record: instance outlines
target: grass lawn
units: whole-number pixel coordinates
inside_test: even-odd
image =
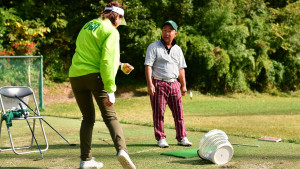
[[[165,128],[168,142],[170,147],[166,149],[158,148],[153,132],[152,121],[152,113],[150,105],[149,96],[117,98],[116,107],[118,117],[122,123],[130,156],[138,168],[148,169],[155,169],[212,168],[300,168],[300,97],[278,97],[263,95],[255,96],[235,95],[231,97],[222,97],[206,96],[195,93],[192,100],[187,96],[183,98],[184,113],[188,136],[189,140],[193,142],[193,146],[188,148],[176,145],[174,125],[173,119],[168,107],[165,116]],[[77,168],[79,165],[79,132],[81,115],[76,103],[73,101],[67,101],[63,102],[45,102],[46,109],[42,114],[47,115],[46,120],[66,138],[72,143],[77,143],[75,147],[68,146],[66,142],[49,127],[44,123],[49,143],[49,150],[43,152],[45,159],[36,161],[40,157],[40,153],[35,153],[23,155],[16,155],[11,151],[0,152],[0,168]],[[181,158],[159,155],[164,152],[193,148],[198,148],[198,144],[202,136],[211,129],[221,129],[227,133],[231,143],[244,144],[259,145],[259,147],[250,147],[234,145],[234,154],[233,158],[229,163],[220,166],[212,164],[210,161],[202,160],[198,157],[188,158]],[[93,155],[98,160],[104,163],[104,168],[110,169],[121,168],[116,158],[116,152],[107,129],[102,121],[98,108],[97,111],[97,120],[95,127],[93,138]],[[25,141],[24,137],[30,135],[28,127],[23,130],[18,127],[20,122],[14,122],[11,129],[16,133],[16,143]],[[281,137],[284,141],[278,143],[258,141],[261,136]],[[0,144],[1,146],[8,146],[6,127],[4,122],[2,129]],[[41,148],[45,144],[41,142]],[[40,136],[36,137],[41,140]]]
[[[184,115],[186,127],[189,131],[201,131],[206,132],[215,128],[223,130],[228,134],[233,135],[254,138],[258,138],[262,136],[279,137],[283,139],[283,141],[295,143],[300,143],[300,97],[277,97],[264,95],[256,96],[237,95],[233,97],[217,97],[194,94],[192,101],[188,96],[183,97],[183,101]],[[152,112],[150,104],[149,96],[143,96],[141,97],[117,98],[116,106],[117,115],[122,123],[135,124],[148,126],[152,126]],[[60,117],[77,118],[81,118],[81,115],[77,105],[75,102],[53,102],[46,105],[46,110],[43,114]],[[170,109],[167,107],[165,115],[165,127],[170,128],[174,128],[174,123]],[[98,116],[98,120],[102,120],[99,113]]]
[[[201,137],[206,133],[189,131],[189,139],[195,144],[191,147],[187,148],[176,145],[175,134],[175,129],[166,129],[167,137],[170,147],[165,149],[158,148],[154,139],[152,127],[127,124],[122,124],[129,152],[131,157],[137,168],[150,169],[189,169],[193,168],[197,169],[202,168],[212,169],[217,168],[240,168],[244,169],[251,168],[300,168],[300,161],[299,156],[300,148],[300,144],[296,144],[283,142],[276,143],[259,141],[257,139],[234,136],[229,136],[231,143],[258,145],[261,147],[254,147],[238,146],[234,145],[234,155],[232,159],[229,163],[220,166],[212,164],[210,161],[202,160],[198,157],[186,158],[182,158],[160,155],[161,153],[171,151],[193,148],[197,148]],[[44,123],[49,143],[49,150],[43,152],[45,158],[39,161],[40,153],[34,153],[22,155],[16,155],[11,151],[0,152],[0,168],[51,168],[55,169],[72,168],[78,168],[79,164],[79,134],[80,120],[76,119],[71,119],[51,117],[46,117],[46,121],[59,131],[69,142],[77,144],[77,146],[70,146],[58,135],[49,127]],[[116,153],[106,127],[103,122],[96,121],[93,139],[93,156],[104,163],[104,169],[112,169],[122,168],[116,158]],[[12,128],[17,134],[24,133],[15,137],[16,143],[24,139],[24,135],[28,129],[20,130],[20,122],[14,122]],[[8,142],[2,140],[7,140],[7,133],[2,131],[1,145],[9,146]],[[45,145],[40,141],[40,146],[43,147]],[[41,139],[38,135],[37,140]]]

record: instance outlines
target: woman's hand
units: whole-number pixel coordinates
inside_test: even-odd
[[[134,68],[134,67],[127,63],[123,63],[122,62],[121,69],[124,73],[128,75]]]
[[[105,106],[109,107],[113,105],[115,101],[115,98],[114,93],[108,93],[107,95],[107,99],[104,104]]]

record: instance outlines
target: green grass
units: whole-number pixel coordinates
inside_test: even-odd
[[[272,97],[254,98],[218,98],[214,97],[210,98],[204,98],[194,97],[194,100],[187,102],[184,107],[187,114],[204,115],[212,116],[213,115],[218,116],[223,115],[221,116],[240,115],[260,115],[262,114],[267,115],[286,114],[291,115],[295,114],[299,114],[299,98]]]
[[[233,135],[253,138],[257,138],[262,136],[281,137],[283,141],[295,143],[300,143],[300,115],[300,97],[283,97],[263,95],[255,96],[237,95],[233,97],[222,97],[206,96],[195,93],[192,100],[187,96],[183,97],[183,102],[185,122],[186,126],[189,131],[202,131],[206,132],[216,128],[223,130],[228,134]],[[152,112],[150,104],[149,96],[143,96],[141,97],[118,98],[115,105],[119,119],[122,123],[143,125],[146,126],[152,126]],[[46,110],[44,114],[52,116],[74,118],[81,118],[80,112],[75,102],[66,102],[62,103],[54,103],[46,104]],[[170,128],[174,128],[174,124],[171,112],[168,107],[165,114],[165,127]],[[97,119],[102,121],[100,113],[98,113]],[[95,110],[99,112],[99,108]]]
[[[124,133],[126,138],[127,146],[131,157],[137,168],[150,169],[196,169],[237,168],[241,169],[256,168],[300,168],[299,154],[300,150],[300,144],[294,144],[282,142],[276,143],[258,141],[257,139],[245,138],[234,136],[229,136],[231,143],[258,145],[261,147],[234,146],[234,156],[230,162],[222,166],[214,165],[210,161],[202,160],[198,157],[189,158],[185,159],[169,156],[160,155],[160,153],[184,149],[187,148],[176,145],[175,132],[173,129],[166,129],[167,137],[170,147],[165,149],[158,148],[154,139],[152,127],[123,124]],[[77,146],[70,146],[58,135],[44,123],[49,143],[49,150],[43,152],[45,158],[39,161],[40,153],[34,153],[22,155],[16,155],[11,151],[0,152],[0,168],[49,168],[53,169],[78,168],[80,159],[79,156],[79,136],[80,120],[76,119],[71,119],[51,117],[46,117],[46,121],[59,131],[69,142],[77,144]],[[99,121],[95,123],[93,139],[93,149],[92,147],[93,156],[104,163],[104,169],[116,169],[121,167],[116,158],[116,152],[107,129],[104,123]],[[22,122],[26,125],[25,121],[12,122],[14,131],[16,143],[23,142],[19,140],[24,140],[26,135],[24,132],[29,129],[25,126],[24,130],[20,127]],[[197,148],[201,137],[206,133],[198,132],[193,132],[189,131],[189,138],[194,144],[191,148]],[[2,140],[7,140],[7,133],[3,132],[1,139],[1,145],[9,146],[8,142]],[[44,147],[45,144],[41,141],[40,135],[37,135],[37,139],[40,140],[40,146]]]
[[[186,148],[176,145],[174,125],[173,119],[170,110],[167,108],[165,115],[165,123],[167,138],[170,147],[167,149],[158,148],[154,136],[152,124],[152,112],[150,104],[149,96],[134,97],[126,98],[117,98],[116,107],[118,117],[122,124],[129,152],[132,159],[138,168],[149,169],[162,169],[218,168],[300,168],[300,124],[300,97],[285,97],[262,95],[254,96],[240,95],[236,95],[229,97],[222,96],[218,97],[210,96],[206,96],[194,93],[194,96],[192,100],[187,96],[183,98],[185,122],[187,129],[188,138],[194,143],[192,148],[197,148],[201,137],[208,131],[216,128],[225,131],[228,135],[231,143],[259,145],[259,148],[255,147],[234,146],[234,155],[232,160],[225,165],[220,166],[214,165],[209,161],[201,160],[197,157],[185,159],[161,155],[159,153],[178,150]],[[12,151],[0,152],[0,168],[77,168],[79,164],[79,146],[71,147],[50,128],[44,123],[50,146],[48,151],[44,152],[44,160],[34,161],[40,157],[39,153],[35,153],[23,155],[15,155]],[[46,109],[42,114],[47,115],[46,120],[66,138],[72,143],[79,144],[79,134],[81,114],[76,103],[77,102],[45,102]],[[102,120],[97,107],[97,120],[95,127],[93,138],[93,156],[104,163],[104,168],[121,168],[115,156],[116,152],[107,129]],[[22,122],[14,123],[11,129],[18,134],[15,134],[17,142],[25,143],[22,140],[30,134],[27,126],[24,130],[17,126]],[[281,137],[284,141],[277,143],[258,141],[259,136],[264,136]],[[0,146],[9,146],[5,129],[5,122],[2,128]],[[66,118],[55,118],[57,117],[68,117]],[[40,135],[37,140],[41,140]],[[41,146],[45,144],[40,142]]]

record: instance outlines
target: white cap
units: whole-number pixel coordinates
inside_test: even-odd
[[[124,10],[123,9],[118,7],[113,6],[111,7],[105,7],[104,11],[110,10],[119,14],[123,16],[122,19],[120,26],[121,25],[126,25],[126,22],[124,16]]]

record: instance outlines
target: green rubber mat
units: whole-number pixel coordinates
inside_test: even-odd
[[[193,148],[191,149],[185,149],[173,151],[161,153],[160,155],[174,156],[177,157],[184,158],[188,158],[197,157],[198,156],[197,152],[198,148]]]

